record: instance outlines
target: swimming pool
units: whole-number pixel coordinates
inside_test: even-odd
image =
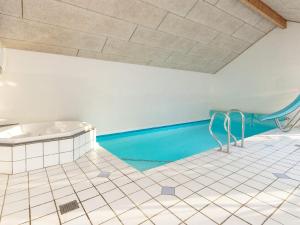
[[[142,130],[107,135],[97,136],[97,143],[113,154],[138,170],[143,171],[180,159],[214,148],[218,146],[214,139],[210,135],[208,130],[209,120],[201,121]],[[257,115],[255,114],[247,113],[245,116],[245,137],[251,136],[276,128],[274,122],[267,121],[262,123],[255,119]],[[213,129],[217,136],[221,139],[224,144],[226,143],[226,133],[223,127],[223,122],[224,118],[222,116],[218,116],[214,124]],[[232,112],[231,117],[231,125],[232,133],[238,138],[240,138],[241,129],[240,118],[238,114]]]

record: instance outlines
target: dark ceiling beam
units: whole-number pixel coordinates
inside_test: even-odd
[[[285,29],[287,26],[287,20],[282,16],[266,4],[260,0],[239,0],[247,6],[267,19],[273,23],[277,26],[283,29]]]

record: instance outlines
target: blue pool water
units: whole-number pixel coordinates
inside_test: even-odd
[[[115,134],[99,136],[97,138],[97,142],[103,147],[119,158],[140,171],[142,171],[156,167],[180,159],[217,147],[217,143],[215,141],[210,135],[208,130],[209,120],[201,121],[163,127]],[[246,119],[245,134],[246,137],[252,136],[269,130],[275,128],[275,123],[268,121],[262,123],[255,119],[256,115],[254,114],[245,114]],[[224,144],[226,143],[226,134],[223,127],[223,116],[218,116],[214,124],[213,129],[217,136],[221,139]],[[239,114],[231,113],[231,120],[232,132],[236,137],[240,138],[241,127]]]

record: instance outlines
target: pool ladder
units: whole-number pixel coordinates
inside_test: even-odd
[[[225,118],[224,123],[224,128],[227,134],[227,147],[225,152],[229,153],[230,152],[231,138],[234,140],[234,146],[241,147],[244,147],[245,124],[245,118],[244,114],[240,110],[232,109],[230,111],[224,112],[220,111],[214,112],[211,118],[209,126],[209,131],[211,135],[215,140],[218,144],[220,148],[218,149],[221,151],[223,151],[223,145],[222,143],[214,133],[212,129],[213,124],[216,116],[217,115],[219,114],[224,115]],[[241,141],[240,146],[238,145],[238,141],[236,137],[231,133],[231,123],[230,114],[233,113],[239,113],[241,116]]]

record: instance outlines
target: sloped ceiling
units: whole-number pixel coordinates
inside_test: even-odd
[[[273,9],[283,16],[287,20],[300,23],[300,0],[263,0],[263,2],[267,4]]]
[[[0,40],[4,47],[37,51],[106,60],[179,69],[211,73],[216,72],[230,62],[250,46],[275,27],[274,25],[242,4],[239,0],[90,0],[0,0]],[[271,5],[289,19],[294,20],[299,20],[299,14],[295,7],[299,8],[299,0],[292,1],[266,0],[265,2]],[[291,8],[285,6],[288,1]]]

